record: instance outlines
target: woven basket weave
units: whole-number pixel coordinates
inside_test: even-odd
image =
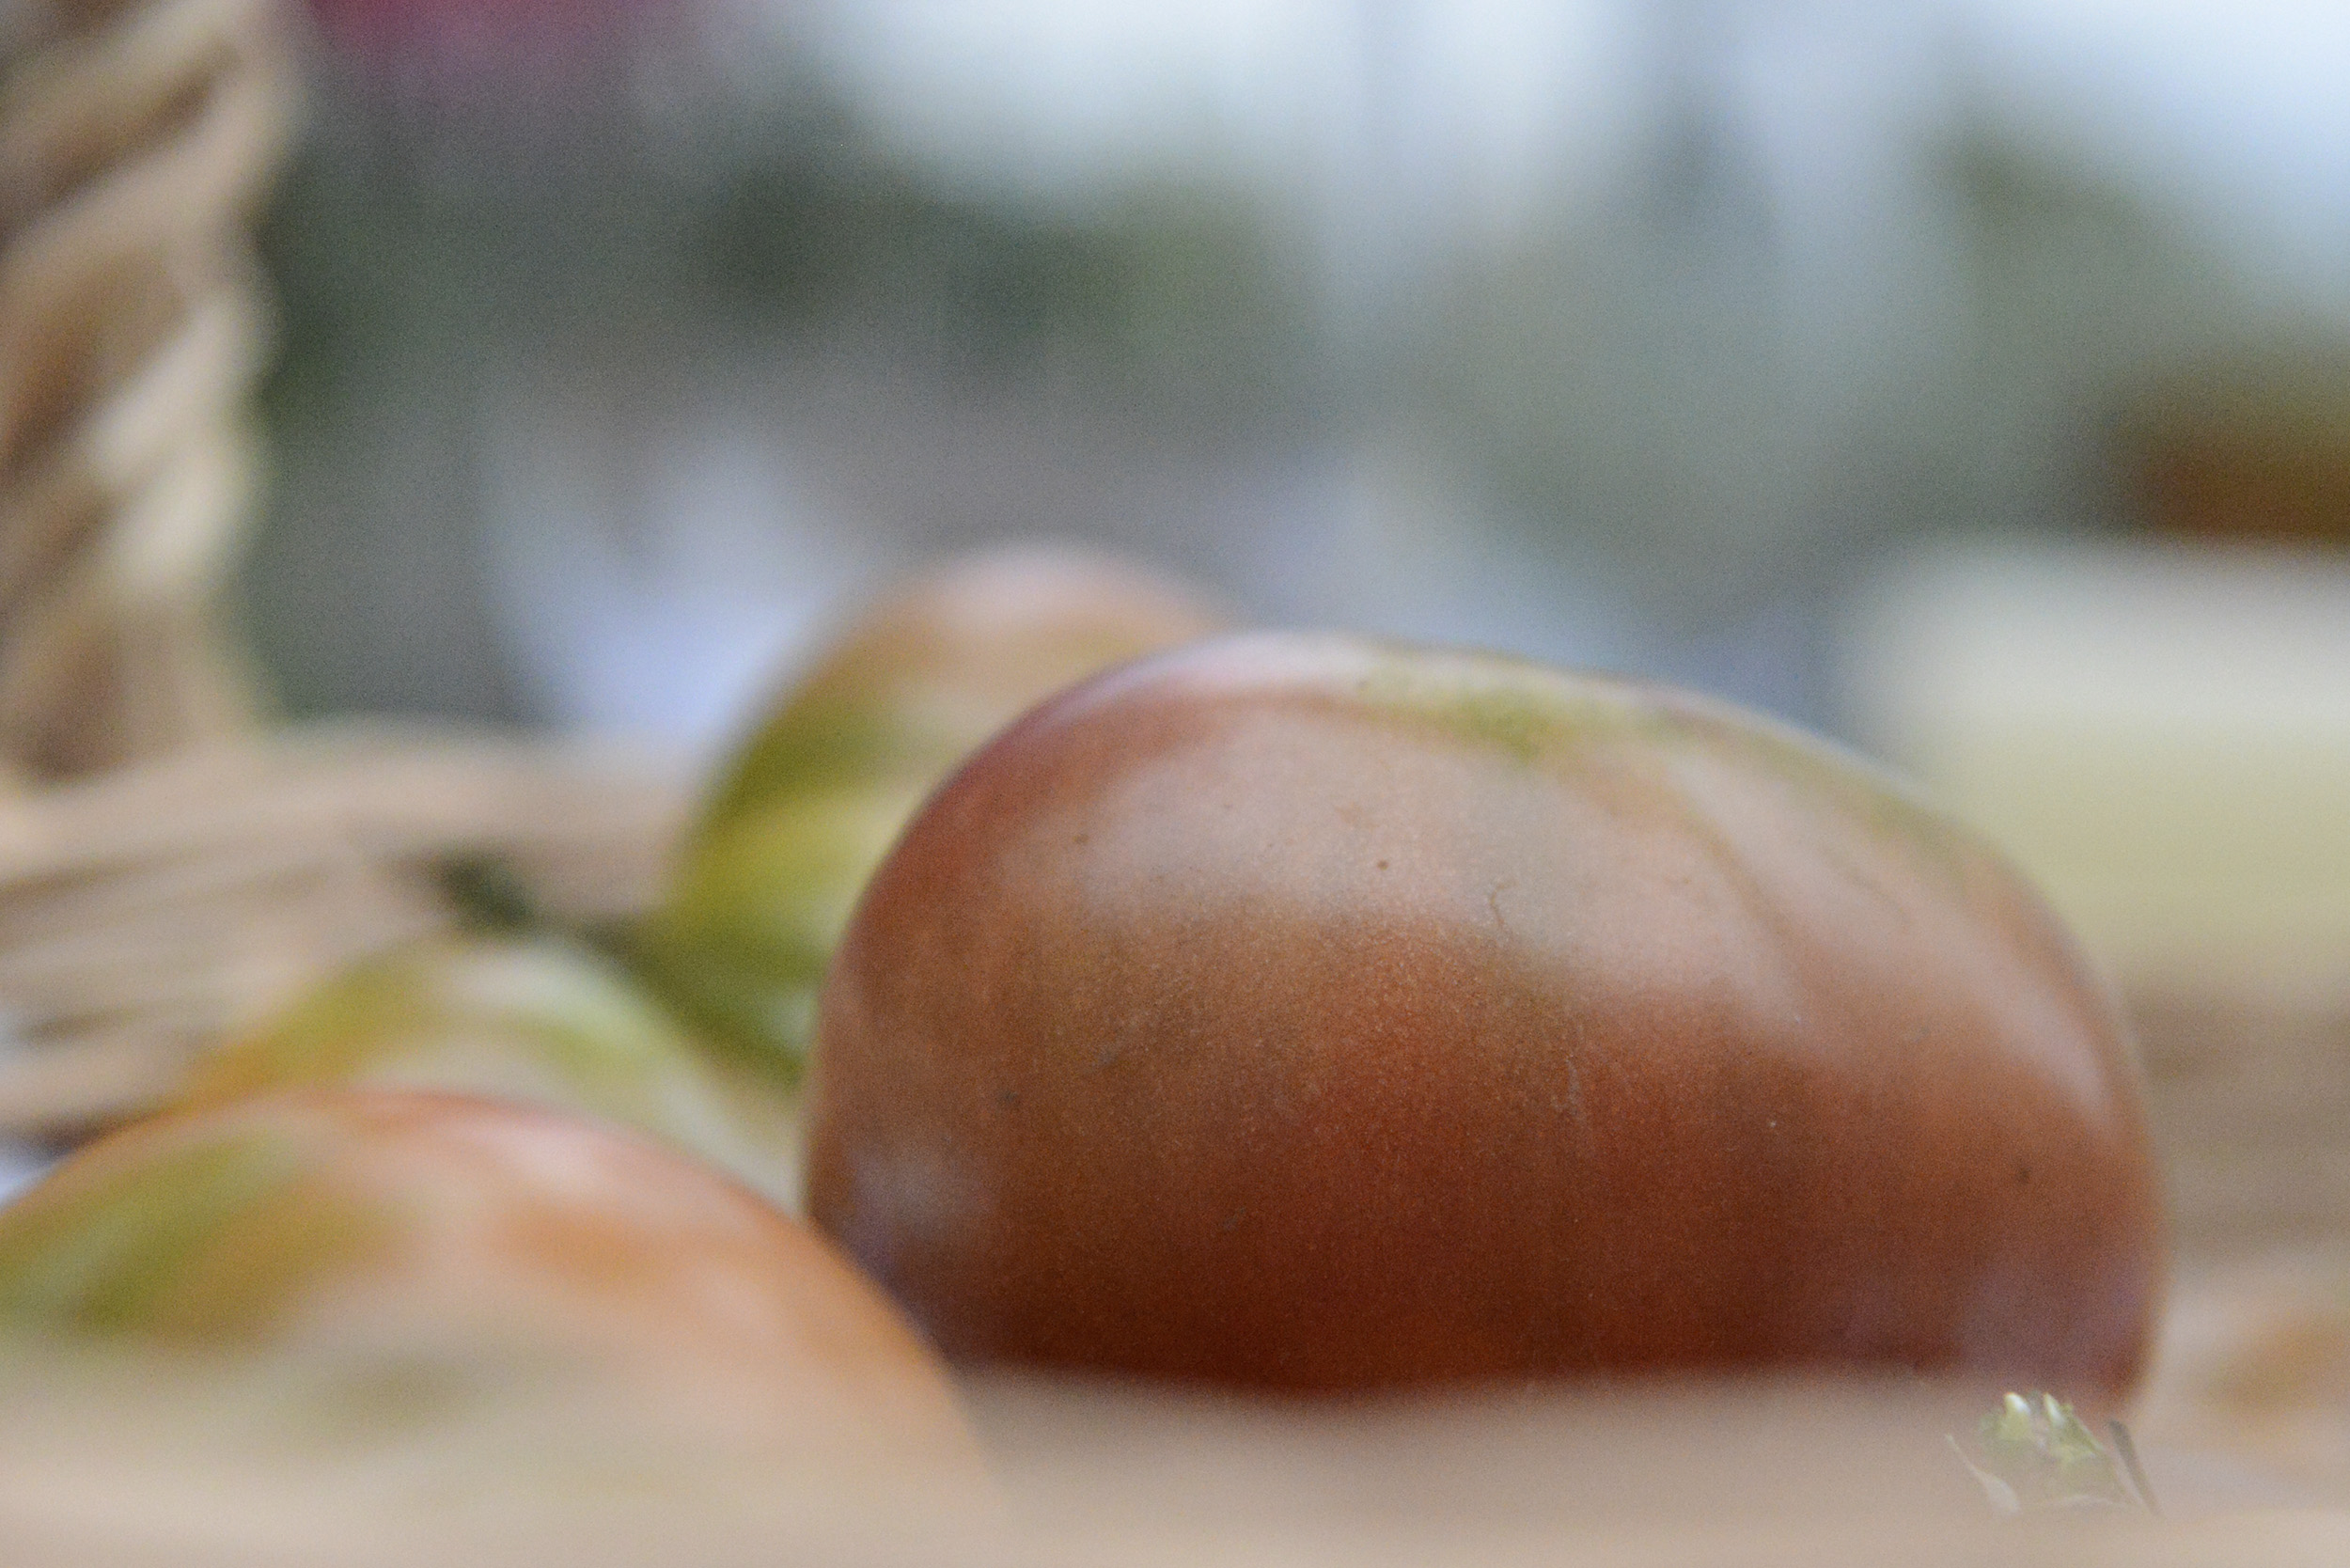
[[[218,606],[254,511],[258,454],[250,396],[265,358],[270,311],[251,247],[253,213],[287,145],[298,97],[292,26],[276,0],[82,1],[1,10],[6,75],[0,75],[0,1132],[71,1135],[145,1109],[167,1094],[193,1055],[333,967],[452,918],[433,872],[451,855],[505,856],[559,913],[619,915],[650,899],[683,790],[657,766],[509,737],[384,729],[266,735],[243,659]]]

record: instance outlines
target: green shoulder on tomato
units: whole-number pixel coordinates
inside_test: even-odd
[[[834,948],[869,874],[929,792],[975,748],[1037,701],[1103,668],[1218,629],[1218,619],[1186,589],[1132,567],[1092,555],[1030,547],[966,557],[906,585],[871,606],[774,704],[721,772],[707,806],[684,841],[670,895],[636,933],[636,957],[647,977],[699,1026],[786,1082],[797,1083],[813,1033],[816,997]]]
[[[185,1106],[212,1105],[304,1086],[404,1088],[475,1094],[589,1115],[647,1134],[719,1168],[790,1207],[798,1197],[799,1132],[795,1105],[770,1081],[697,1039],[613,962],[591,949],[554,934],[464,933],[427,938],[364,961],[319,984],[264,1025],[219,1044],[199,1059],[180,1098]]]

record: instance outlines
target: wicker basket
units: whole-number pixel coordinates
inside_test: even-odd
[[[9,11],[0,87],[0,1132],[70,1136],[142,1111],[168,1093],[192,1055],[334,966],[452,918],[432,871],[451,855],[507,856],[555,909],[585,916],[620,915],[650,899],[683,792],[681,780],[654,764],[512,737],[379,728],[263,735],[243,661],[221,620],[219,598],[252,515],[257,461],[249,401],[267,347],[268,310],[251,251],[251,215],[286,145],[298,96],[291,26],[276,0],[81,1]]]
[[[55,1136],[87,1130],[146,1108],[171,1092],[191,1058],[222,1033],[251,1023],[326,971],[451,920],[441,870],[455,857],[495,856],[517,871],[552,914],[588,923],[627,915],[653,898],[682,791],[674,773],[637,759],[502,737],[368,727],[199,748],[70,784],[45,787],[0,807],[0,997],[7,997],[14,1049],[0,1060],[0,1130]]]

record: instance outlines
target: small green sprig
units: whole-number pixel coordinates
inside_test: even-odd
[[[2156,1513],[2125,1428],[2117,1421],[2108,1423],[2114,1449],[2110,1453],[2067,1404],[2051,1394],[2008,1392],[1999,1408],[1980,1422],[1972,1456],[1952,1438],[1950,1442],[1997,1511],[2007,1516],[2043,1510],[2113,1507]]]

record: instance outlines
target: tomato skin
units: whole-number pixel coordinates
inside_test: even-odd
[[[644,974],[700,1027],[786,1085],[797,1085],[810,1041],[817,996],[830,955],[864,882],[922,800],[964,757],[1034,703],[1071,683],[1121,662],[1220,629],[1220,619],[1184,588],[1113,560],[1060,548],[1006,547],[953,560],[887,594],[853,622],[815,666],[790,686],[727,763],[685,846],[669,897],[640,931],[637,956]]]
[[[2125,1393],[2142,1367],[2165,1265],[2158,1192],[2131,1044],[2116,1009],[2029,887],[1973,837],[1826,745],[1700,698],[1487,657],[1272,634],[1199,644],[1088,682],[999,736],[930,802],[871,882],[827,981],[811,1100],[809,1212],[901,1299],[950,1356],[1308,1389],[1495,1377],[1826,1364],[1982,1372],[2098,1400]]]
[[[589,948],[552,934],[466,933],[432,935],[370,957],[322,980],[261,1027],[213,1047],[196,1065],[179,1100],[184,1107],[210,1105],[310,1084],[434,1090],[540,1105],[634,1128],[735,1176],[787,1208],[796,1207],[801,1163],[796,1107],[767,1080],[716,1057],[645,996],[621,968]]]
[[[176,1355],[236,1368],[258,1388],[274,1375],[311,1374],[364,1391],[380,1368],[406,1369],[466,1395],[424,1414],[458,1428],[517,1393],[576,1388],[625,1423],[697,1437],[787,1445],[827,1461],[877,1452],[960,1460],[970,1442],[938,1361],[896,1309],[817,1234],[714,1171],[606,1125],[513,1104],[409,1090],[309,1088],[137,1122],[80,1150],[0,1213],[0,1348],[17,1341]]]
[[[1068,684],[1129,659],[1222,629],[1222,619],[1186,588],[1110,557],[1056,546],[1002,547],[953,559],[898,587],[857,616],[817,664],[784,691],[725,767],[696,832],[701,841],[762,808],[841,790],[913,789],[901,818],[963,758],[1031,705]]]

